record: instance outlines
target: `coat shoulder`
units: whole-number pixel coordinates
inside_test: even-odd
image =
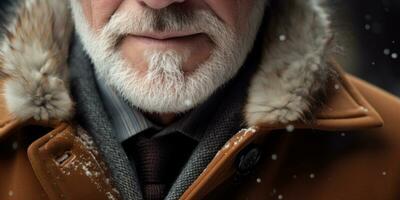
[[[384,127],[390,128],[394,130],[400,130],[399,120],[396,116],[400,110],[400,98],[368,82],[349,74],[345,75],[349,80],[361,94],[371,105],[379,114],[382,118],[384,123]]]

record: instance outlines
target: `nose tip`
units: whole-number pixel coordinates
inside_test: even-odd
[[[169,6],[170,5],[174,3],[182,3],[186,0],[141,0],[141,3],[146,5],[146,6],[157,10],[162,9]]]

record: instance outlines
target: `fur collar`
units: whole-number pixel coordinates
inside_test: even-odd
[[[327,62],[327,58],[329,43],[332,36],[329,28],[330,24],[327,13],[321,6],[320,0],[278,0],[272,2],[269,9],[270,15],[268,26],[264,39],[264,51],[260,67],[258,72],[253,79],[249,91],[248,101],[245,107],[245,114],[246,122],[250,125],[285,123],[302,120],[306,120],[306,116],[313,111],[319,97],[324,91],[326,82],[330,72]]]
[[[68,51],[72,28],[67,1],[39,0],[25,0],[20,4],[16,6],[15,13],[16,17],[10,20],[10,24],[5,27],[5,35],[0,44],[0,57],[1,75],[4,76],[5,81],[3,89],[4,98],[7,110],[20,120],[26,120],[32,118],[45,121],[50,119],[59,120],[64,120],[68,119],[72,116],[73,104],[67,88],[67,65]]]
[[[327,14],[320,4],[320,0],[289,0],[281,1],[277,0],[271,2],[266,12],[270,15],[267,30],[264,36],[264,47],[262,61],[258,71],[252,80],[249,90],[248,100],[245,106],[244,115],[248,126],[264,124],[286,123],[305,119],[306,114],[311,112],[319,94],[324,91],[327,78],[330,70],[327,64],[326,57],[331,36]],[[6,34],[0,44],[0,57],[1,73],[5,78],[3,93],[8,111],[18,118],[25,120],[32,118],[39,120],[69,120],[73,115],[73,102],[69,94],[66,69],[67,63],[69,38],[72,31],[72,25],[69,16],[67,1],[58,1],[54,3],[50,0],[25,0],[16,10],[16,16],[6,28]]]

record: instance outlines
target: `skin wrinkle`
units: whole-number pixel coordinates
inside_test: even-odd
[[[110,20],[111,16],[115,14],[118,3],[121,0],[98,0],[95,2],[91,0],[90,1],[86,0],[80,0],[80,3],[85,7],[84,10],[85,15],[91,27],[97,31],[98,31]],[[94,3],[100,4],[98,3],[101,2],[106,5],[107,5],[105,10],[101,8],[105,6],[95,6]],[[103,14],[99,15],[95,14],[98,13],[102,13],[100,12],[104,12]],[[93,12],[98,10],[99,9],[103,11],[97,12]],[[101,16],[105,16],[106,17],[101,17]]]

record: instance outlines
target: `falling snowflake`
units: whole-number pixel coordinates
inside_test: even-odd
[[[272,154],[271,157],[272,160],[277,160],[278,157],[277,154]]]
[[[288,125],[286,128],[287,132],[293,132],[295,129],[294,125]]]
[[[398,58],[398,54],[396,53],[392,53],[391,56],[393,59],[397,59]]]
[[[342,137],[346,136],[346,133],[341,133],[341,136],[344,136]]]
[[[279,36],[279,40],[281,41],[285,41],[286,40],[286,36],[282,34],[282,35]]]
[[[384,49],[383,53],[386,55],[390,55],[391,52],[390,49],[386,49],[388,48]]]
[[[334,88],[337,90],[341,89],[340,88],[340,84],[335,84]]]
[[[311,173],[309,177],[312,179],[316,178],[315,177],[315,174]]]
[[[370,24],[366,24],[365,27],[366,30],[370,30],[371,29],[371,25]]]
[[[186,106],[192,106],[193,104],[194,103],[190,100],[185,100],[184,103]]]
[[[9,196],[13,196],[14,194],[12,190],[11,189],[8,193]]]
[[[383,176],[386,176],[387,174],[386,170],[385,172],[384,170],[382,173]]]
[[[278,195],[278,199],[283,199],[283,195],[279,194],[281,195]]]
[[[261,178],[257,178],[256,181],[257,183],[261,183]]]
[[[18,146],[19,146],[17,141],[14,141],[12,144],[12,146],[13,150],[17,150]]]

